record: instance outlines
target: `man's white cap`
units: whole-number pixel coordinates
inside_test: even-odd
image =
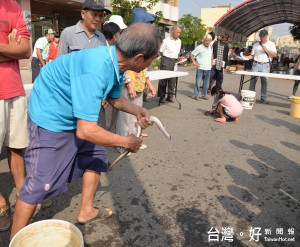
[[[46,34],[54,34],[56,33],[52,30],[54,29],[49,28],[48,30],[47,28]]]
[[[127,24],[126,26],[123,20],[122,16],[118,15],[113,15],[111,16],[110,17],[110,18],[108,22],[112,22],[118,25],[120,28],[122,30],[126,28],[127,28]]]

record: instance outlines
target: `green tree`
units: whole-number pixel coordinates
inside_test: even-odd
[[[133,8],[142,8],[146,10],[147,11],[153,8],[159,1],[160,0],[144,0],[140,1],[134,0],[136,1],[120,0],[113,0],[111,1],[111,5],[113,8],[112,15],[118,15],[122,16],[125,24],[130,25],[132,22],[132,18],[131,16]],[[159,11],[154,14],[158,17],[156,19],[156,23],[157,25],[159,21],[163,16],[161,11]]]
[[[196,41],[200,43],[206,32],[206,28],[204,24],[202,24],[202,20],[189,14],[185,15],[183,15],[183,16],[178,22],[182,28],[182,31],[180,37],[181,40],[183,45],[191,45],[195,43]]]
[[[300,40],[300,23],[298,23],[294,25],[289,27],[290,32],[293,37],[294,41]]]

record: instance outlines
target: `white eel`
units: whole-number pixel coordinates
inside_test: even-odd
[[[171,140],[171,136],[169,134],[166,130],[164,126],[158,118],[154,116],[150,116],[150,121],[156,124],[156,125],[163,134],[170,140]],[[113,166],[115,165],[129,153],[129,150],[124,150],[124,152],[117,157],[111,164],[109,162],[109,165],[108,170],[111,171]],[[135,135],[138,137],[140,137],[141,133],[141,128],[138,124],[137,130]]]

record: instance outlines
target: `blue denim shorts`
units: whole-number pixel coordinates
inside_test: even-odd
[[[61,132],[60,133],[47,130],[38,126],[28,118],[29,144],[25,153],[26,177],[20,192],[19,199],[24,202],[31,204],[36,204],[41,203],[43,199],[54,196],[67,190],[67,184],[81,177],[83,173],[86,169],[98,172],[106,172],[108,167],[108,161],[106,149],[102,146],[97,145],[81,140],[76,137],[76,130]]]

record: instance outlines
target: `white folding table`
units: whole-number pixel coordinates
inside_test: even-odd
[[[154,71],[148,71],[148,73],[150,80],[156,80],[172,78],[176,77],[175,94],[174,92],[175,98],[179,104],[179,109],[181,109],[181,104],[176,97],[177,95],[177,89],[178,77],[184,76],[188,75],[188,72],[173,71],[163,70],[158,70]],[[27,98],[29,98],[32,88],[34,84],[24,84],[24,88],[26,93]]]
[[[178,77],[185,76],[189,75],[188,74],[188,72],[175,71],[163,70],[157,70],[155,71],[148,71],[149,76],[150,80],[158,80],[163,79],[176,78],[175,86],[175,90],[174,94],[175,98],[179,105],[179,109],[181,109],[181,104],[178,100],[177,97],[177,93]],[[160,106],[160,102],[159,100],[159,104]]]
[[[300,76],[294,75],[285,74],[269,73],[262,72],[246,71],[240,70],[242,71],[237,71],[232,73],[235,74],[241,75],[240,83],[239,87],[238,96],[239,98],[241,95],[241,90],[243,89],[243,85],[247,82],[251,80],[251,78],[245,81],[245,75],[247,75],[257,77],[265,77],[281,79],[294,80],[300,80]]]

